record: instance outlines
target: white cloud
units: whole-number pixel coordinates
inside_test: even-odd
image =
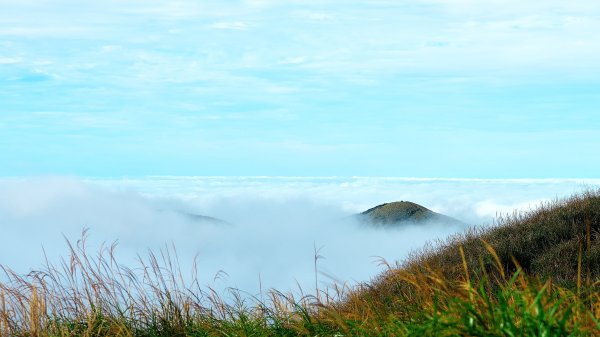
[[[494,219],[500,216],[513,214],[514,212],[534,210],[541,204],[550,200],[550,198],[543,198],[545,199],[529,200],[531,201],[512,203],[501,203],[489,200],[482,201],[475,204],[475,213],[478,217],[490,219]]]
[[[0,57],[0,65],[6,65],[17,64],[23,62],[23,59],[19,57]]]
[[[286,65],[296,65],[301,64],[306,62],[306,58],[301,56],[296,56],[298,57],[289,57],[285,58],[280,61],[279,60],[279,64]]]
[[[41,244],[52,259],[67,252],[61,234],[75,241],[83,228],[90,227],[91,247],[97,247],[100,242],[118,240],[120,256],[127,264],[134,263],[137,254],[172,243],[176,246],[184,268],[189,267],[197,253],[202,283],[219,287],[233,286],[253,292],[257,289],[259,272],[265,287],[294,288],[295,280],[310,290],[314,280],[312,265],[313,245],[324,246],[322,253],[327,258],[320,263],[320,269],[344,281],[364,281],[381,271],[373,262],[373,256],[380,256],[392,262],[403,257],[429,240],[445,237],[462,229],[433,226],[410,227],[395,231],[363,230],[343,220],[348,216],[381,203],[398,200],[410,200],[440,212],[474,224],[490,224],[497,213],[511,212],[516,207],[522,210],[534,208],[542,201],[565,196],[583,189],[581,180],[485,180],[396,178],[274,177],[153,177],[142,179],[82,181],[78,179],[57,177],[53,178],[7,178],[0,180],[0,216],[3,234],[0,244],[0,253],[5,263],[21,271],[37,266],[42,262]],[[232,224],[224,225],[197,222],[184,213],[216,216]],[[223,269],[230,277],[213,284],[213,276]],[[588,184],[600,185],[600,181],[587,181]]]
[[[330,13],[315,11],[299,11],[294,14],[299,18],[311,20],[324,22],[331,21],[335,19],[334,15]]]
[[[189,1],[160,1],[123,3],[111,1],[101,8],[79,5],[66,13],[77,12],[76,20],[66,20],[60,6],[44,8],[44,17],[30,17],[33,2],[22,8],[13,4],[10,18],[0,16],[0,34],[9,36],[83,38],[133,44],[151,50],[159,40],[169,41],[169,50],[157,64],[156,69],[199,60],[198,55],[177,53],[193,44],[207,51],[219,50],[228,57],[219,57],[215,64],[201,64],[202,68],[234,70],[248,66],[246,55],[238,53],[240,46],[248,46],[256,56],[252,69],[268,67],[284,56],[302,52],[305,59],[311,60],[305,69],[339,76],[360,72],[370,77],[391,72],[440,71],[469,75],[491,73],[504,76],[527,72],[546,74],[548,70],[577,72],[580,76],[587,74],[587,69],[596,67],[595,57],[600,51],[594,39],[600,25],[592,5],[585,1],[528,3],[513,1],[474,2],[470,1],[416,1],[410,6],[401,6],[392,2],[379,2],[366,7],[349,4],[342,9],[334,2],[297,4],[293,3],[283,4],[270,1],[249,1],[240,6],[219,2],[196,3]],[[247,30],[253,27],[247,22],[257,22],[256,35],[244,36],[244,42],[207,34],[205,22],[213,22],[208,28],[223,30]],[[168,30],[152,23],[158,16],[170,19]],[[125,24],[114,13],[133,13]],[[326,26],[315,26],[314,21],[328,21]],[[162,77],[174,76],[181,72],[167,72]]]
[[[250,27],[247,23],[243,22],[217,22],[219,23],[212,24],[211,27],[215,29],[236,30],[246,30]]]
[[[0,25],[0,36],[11,37],[37,38],[52,37],[83,37],[93,33],[92,29],[82,26],[69,26],[47,27],[23,26],[1,27]]]

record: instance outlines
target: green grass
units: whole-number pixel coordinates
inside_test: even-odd
[[[173,250],[152,254],[132,270],[114,259],[114,246],[102,248],[98,254],[90,255],[85,245],[85,238],[71,245],[69,257],[58,265],[47,264],[44,269],[25,275],[15,273],[5,266],[6,281],[0,284],[0,336],[315,336],[600,336],[600,296],[598,290],[600,283],[600,192],[587,192],[568,199],[546,204],[536,211],[500,218],[494,228],[479,228],[427,247],[397,265],[391,265],[375,280],[353,288],[335,287],[320,290],[317,296],[268,291],[259,298],[251,298],[236,290],[223,294],[199,286],[197,280],[185,282]]]

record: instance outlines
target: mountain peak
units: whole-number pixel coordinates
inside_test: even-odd
[[[427,208],[415,203],[407,201],[397,201],[379,205],[358,214],[359,219],[364,222],[376,225],[380,225],[387,226],[406,223],[428,223],[432,222],[446,224],[463,225],[463,223],[450,217],[432,211]]]

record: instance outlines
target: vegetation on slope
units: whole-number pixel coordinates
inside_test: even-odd
[[[574,288],[580,276],[587,285],[600,279],[600,193],[590,191],[564,200],[547,203],[530,212],[501,216],[496,222],[496,226],[475,228],[447,240],[414,253],[403,264],[398,266],[399,269],[418,269],[425,265],[441,272],[444,277],[454,279],[460,276],[463,262],[459,247],[463,249],[469,269],[476,271],[484,270],[490,272],[497,260],[507,273],[514,272],[519,265],[525,273],[545,279],[549,278],[561,285]],[[496,257],[489,254],[490,248],[496,252]]]
[[[486,292],[493,294],[506,288],[510,275],[523,274],[538,285],[532,288],[540,290],[540,284],[547,284],[548,289],[560,289],[558,293],[573,292],[582,298],[595,318],[600,317],[600,305],[597,301],[600,288],[600,192],[589,191],[571,198],[543,204],[535,210],[524,213],[516,213],[499,218],[495,226],[475,228],[413,253],[408,259],[392,267],[373,281],[352,292],[343,304],[349,312],[361,312],[360,317],[368,314],[360,309],[365,300],[371,305],[367,312],[373,311],[383,315],[405,316],[409,319],[413,317],[415,308],[408,303],[420,303],[418,298],[423,295],[423,289],[433,283],[450,293],[460,292],[460,288],[477,286],[482,291],[482,281]]]
[[[432,223],[452,225],[465,225],[461,222],[452,218],[432,211],[422,206],[412,202],[403,201],[395,202],[382,204],[367,210],[357,215],[358,221],[378,226],[389,226],[410,223],[418,224],[423,223]]]
[[[233,289],[227,300],[210,290],[201,289],[196,280],[185,283],[177,266],[177,257],[167,252],[151,256],[137,269],[130,269],[114,260],[113,247],[109,247],[93,258],[86,254],[85,239],[71,247],[71,257],[58,266],[48,265],[46,269],[23,276],[4,268],[8,281],[0,284],[0,336],[364,336],[600,336],[600,306],[598,262],[600,219],[600,193],[590,192],[564,201],[548,204],[530,213],[502,218],[494,228],[474,230],[423,250],[400,265],[392,266],[376,280],[353,289],[338,287],[319,291],[315,296],[282,293],[274,290],[252,299]]]

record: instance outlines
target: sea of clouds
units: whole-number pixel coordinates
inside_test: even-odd
[[[117,258],[126,265],[135,266],[139,256],[171,246],[176,247],[182,269],[191,272],[192,264],[196,258],[200,283],[218,289],[233,287],[252,293],[273,287],[283,290],[297,290],[298,285],[310,293],[315,283],[314,258],[316,248],[324,258],[318,260],[318,283],[324,287],[335,282],[353,284],[375,277],[383,268],[377,263],[382,257],[390,262],[403,259],[411,252],[436,239],[441,239],[465,229],[434,224],[423,226],[411,225],[392,230],[360,227],[348,216],[385,202],[404,200],[413,201],[433,210],[456,218],[470,225],[492,225],[497,215],[533,209],[542,202],[562,198],[589,188],[600,186],[600,180],[568,179],[519,179],[515,180],[334,177],[154,177],[135,179],[90,179],[67,177],[39,177],[35,178],[0,178],[0,263],[22,273],[42,266],[45,253],[52,262],[69,255],[65,239],[76,241],[84,228],[89,228],[89,245],[92,253],[103,243],[118,242]],[[205,215],[223,219],[225,223],[203,221],[190,215]]]

